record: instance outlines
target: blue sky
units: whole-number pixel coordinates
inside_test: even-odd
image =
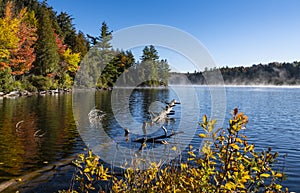
[[[218,66],[249,66],[253,64],[275,62],[273,61],[284,62],[300,61],[300,1],[296,0],[221,0],[190,0],[186,1],[170,0],[164,0],[160,1],[156,0],[149,1],[137,0],[120,1],[112,0],[108,1],[94,0],[79,1],[69,0],[48,0],[48,4],[54,8],[57,12],[65,11],[71,15],[74,19],[74,23],[77,29],[91,35],[98,36],[100,31],[101,24],[104,20],[111,30],[115,31],[132,26],[144,24],[161,24],[171,26],[187,32],[196,38],[206,47]]]

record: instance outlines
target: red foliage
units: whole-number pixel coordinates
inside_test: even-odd
[[[33,45],[37,39],[36,33],[36,29],[31,27],[25,23],[22,22],[19,27],[18,35],[19,39],[19,45],[17,49],[13,49],[11,52],[10,66],[12,70],[12,74],[19,75],[21,75],[29,71],[33,66],[34,65],[32,65],[36,58],[36,54],[35,56],[34,51]]]
[[[56,43],[58,47],[58,52],[60,56],[62,55],[67,48],[67,46],[63,44],[63,39],[59,37],[59,35],[54,32],[54,35],[56,39]]]

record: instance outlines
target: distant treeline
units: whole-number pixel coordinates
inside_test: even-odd
[[[216,72],[220,71],[223,77],[224,83],[230,85],[258,85],[256,84],[265,85],[300,85],[300,62],[296,61],[292,63],[281,63],[275,62],[264,65],[263,64],[253,65],[249,67],[242,67],[244,66],[236,67],[224,67],[211,69],[207,69],[202,72],[188,73],[184,74],[188,79],[184,81],[188,81],[193,84],[207,84],[205,78],[206,77],[215,76]],[[179,76],[179,74],[172,74],[172,80],[176,79],[173,77]],[[179,83],[174,81],[172,83],[174,84]],[[214,82],[218,84],[222,82]]]
[[[117,50],[117,48],[112,48],[110,42],[113,37],[111,32],[105,22],[102,23],[100,35],[95,37],[77,30],[74,25],[72,16],[65,12],[58,13],[44,1],[32,0],[28,1],[20,0],[0,0],[0,91],[5,93],[15,90],[39,91],[53,89],[66,89],[71,88],[74,84],[74,80],[82,61],[86,55],[92,49],[97,51],[97,53],[93,52],[97,58],[97,63],[92,63],[85,75],[89,81],[91,76],[93,80],[87,83],[89,87],[104,88],[104,89],[111,88],[120,75],[127,72],[130,67],[137,69],[140,64],[147,63],[147,68],[141,68],[141,74],[139,78],[146,79],[152,79],[143,85],[148,86],[157,86],[162,84],[167,85],[169,67],[166,60],[160,60],[156,49],[152,46],[144,48],[141,58],[141,62],[136,62],[133,55],[130,51]],[[122,83],[132,82],[130,77],[127,76]]]

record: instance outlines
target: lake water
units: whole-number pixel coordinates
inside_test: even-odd
[[[153,150],[151,160],[168,154],[167,159],[178,154],[170,155],[171,149],[176,142],[180,144],[180,153],[189,143],[198,148],[201,144],[201,140],[196,136],[199,131],[197,124],[203,114],[217,118],[219,126],[227,127],[231,109],[237,107],[250,117],[245,133],[255,145],[257,149],[265,149],[269,146],[281,155],[278,167],[283,167],[289,178],[282,184],[289,187],[290,191],[300,192],[300,88],[294,87],[227,87],[223,88],[199,86],[194,87],[184,86],[175,86],[168,89],[122,89],[113,92],[81,92],[73,94],[67,94],[48,96],[33,96],[28,98],[0,99],[0,181],[4,181],[14,177],[22,175],[74,154],[82,152],[86,145],[90,147],[98,147],[99,153],[103,159],[119,161],[125,159],[127,154],[134,153],[140,148],[140,144],[131,140],[143,137],[145,133],[142,129],[143,122],[150,120],[149,110],[153,112],[158,112],[167,104],[163,103],[175,99],[182,102],[174,107],[175,114],[169,115],[172,119],[167,123],[161,123],[167,128],[168,133],[184,131],[185,132],[166,139],[170,145],[154,144],[147,144],[146,150]],[[101,120],[101,125],[91,126],[87,115],[93,108],[101,110],[104,116]],[[147,127],[147,135],[153,137],[165,134],[159,126]],[[124,136],[124,126],[132,132],[128,136]],[[115,153],[121,149],[124,155]],[[281,158],[287,153],[287,159]],[[18,128],[15,127],[19,121]]]

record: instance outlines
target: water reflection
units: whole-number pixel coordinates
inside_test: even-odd
[[[77,132],[72,113],[72,95],[60,95],[58,96],[35,96],[28,98],[4,99],[0,99],[0,182],[15,176],[18,176],[41,167],[47,164],[58,160],[79,150],[80,148],[79,136]]]
[[[164,131],[160,129],[163,124],[167,127],[169,123],[154,124],[143,129],[144,122],[150,121],[150,110],[156,113],[162,111],[166,106],[165,102],[170,100],[170,89],[115,89],[113,93],[109,92],[98,92],[94,94],[88,94],[80,92],[74,94],[73,106],[76,110],[74,112],[76,119],[79,123],[79,131],[82,138],[90,149],[91,147],[94,152],[98,154],[104,161],[111,164],[115,167],[125,167],[126,164],[133,164],[132,159],[136,157],[145,159],[149,159],[149,155],[153,161],[166,155],[170,156],[169,149],[166,147],[148,146],[145,148],[152,151],[138,151],[142,148],[141,143],[134,142],[134,140],[145,136],[145,129],[149,130],[147,133],[147,137],[163,135]],[[86,115],[95,108],[106,114],[101,121],[96,125],[90,125]],[[126,128],[130,129],[130,134],[126,136],[124,130]],[[161,148],[165,149],[162,155]],[[94,103],[90,101],[94,98]],[[154,149],[155,153],[151,150]]]
[[[212,113],[210,92],[206,87],[196,87],[197,100],[191,95],[196,92],[190,87],[179,87],[172,89],[121,89],[117,92],[118,100],[112,100],[112,92],[76,92],[71,95],[65,95],[9,99],[0,99],[0,177],[2,181],[41,167],[45,165],[44,161],[53,162],[71,154],[82,151],[85,146],[96,147],[101,158],[119,162],[120,166],[133,157],[141,156],[153,161],[157,159],[167,160],[175,152],[171,149],[176,143],[185,145],[191,142],[196,149],[200,142],[196,132],[192,141],[190,139],[200,117],[204,114],[211,115]],[[299,152],[299,134],[300,116],[299,112],[300,102],[300,89],[272,89],[262,88],[258,89],[248,88],[227,88],[227,120],[230,116],[229,112],[233,107],[238,107],[249,116],[249,124],[245,134],[256,144],[257,150],[270,146],[282,155],[288,153],[285,164],[289,179],[282,185],[290,187],[291,191],[299,191],[298,187],[300,176],[298,164],[300,159]],[[149,111],[158,112],[165,106],[164,102],[174,99],[178,100],[183,103],[174,107],[175,114],[170,116],[173,120],[162,124],[167,127],[168,132],[184,130],[183,134],[167,140],[169,145],[148,143],[144,150],[139,153],[140,143],[132,142],[137,138],[143,137],[145,133],[142,129],[143,122],[150,119]],[[93,109],[100,109],[105,115],[100,123],[91,127],[88,117],[89,112]],[[164,131],[158,126],[149,129],[147,134],[151,136],[163,135]],[[39,130],[47,133],[42,137],[35,137],[34,133]],[[124,127],[128,127],[133,133],[124,137]],[[18,130],[15,125],[23,120]],[[81,136],[87,143],[83,144],[80,139]],[[228,125],[228,119],[223,126],[225,129]],[[116,120],[117,114],[122,121]],[[80,133],[80,138],[76,128],[76,124]]]

